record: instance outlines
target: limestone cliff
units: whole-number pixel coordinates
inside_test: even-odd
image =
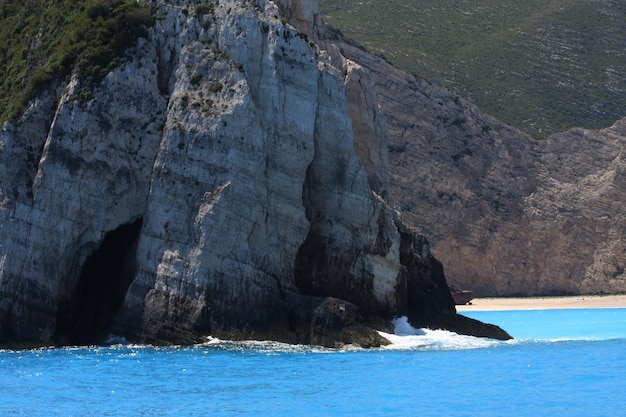
[[[392,195],[404,222],[430,238],[433,252],[443,262],[449,282],[474,290],[476,294],[486,296],[613,293],[626,292],[626,241],[624,233],[626,229],[626,185],[624,178],[626,139],[626,120],[619,121],[611,128],[595,131],[576,129],[554,135],[543,141],[538,141],[481,113],[470,103],[435,85],[400,72],[382,60],[339,41],[338,46],[344,55],[368,68],[376,88],[377,98],[386,116],[389,137],[391,184]]]
[[[386,128],[366,71],[318,42],[322,32],[318,1],[179,1],[152,1],[156,22],[117,68],[108,74],[86,102],[80,78],[51,86],[31,103],[19,120],[4,125],[0,134],[0,344],[81,344],[102,342],[111,331],[132,341],[154,343],[197,343],[209,335],[227,338],[260,338],[335,346],[351,342],[373,347],[385,342],[373,328],[387,328],[390,317],[407,314],[413,324],[482,333],[456,314],[440,264],[431,256],[427,242],[400,224],[392,208],[386,154]],[[507,337],[506,333],[488,328],[492,337]],[[346,100],[346,91],[359,100]]]

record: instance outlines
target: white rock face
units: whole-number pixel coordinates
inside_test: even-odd
[[[0,343],[92,343],[102,341],[108,331],[120,332],[132,340],[156,343],[194,343],[204,336],[273,338],[295,342],[310,343],[311,315],[335,311],[336,301],[316,309],[327,296],[352,302],[370,321],[407,310],[407,269],[400,260],[401,239],[390,203],[385,127],[366,71],[347,60],[331,66],[330,55],[315,43],[322,30],[318,1],[247,1],[219,0],[210,11],[190,1],[156,1],[157,20],[147,40],[141,40],[124,64],[109,74],[88,103],[77,100],[78,79],[34,101],[19,123],[5,125],[0,134],[0,320]],[[433,309],[454,311],[446,285],[437,287],[444,298]],[[418,275],[429,281],[429,262],[425,258]],[[368,344],[381,342],[361,327],[350,334],[367,334]]]
[[[166,109],[166,103],[156,87],[156,54],[151,45],[140,41],[135,57],[106,78],[90,103],[80,103],[73,97],[80,85],[74,80],[68,85],[56,104],[56,113],[46,114],[52,103],[49,97],[34,102],[16,127],[6,124],[0,133],[2,166],[0,194],[3,201],[0,211],[2,237],[0,251],[4,260],[0,273],[0,311],[9,318],[1,326],[5,333],[22,335],[25,339],[40,337],[44,342],[54,334],[57,311],[78,285],[81,270],[87,259],[98,247],[107,232],[141,217],[146,210],[153,162],[157,153],[161,134],[160,120]]]
[[[142,267],[129,293],[127,308],[143,309],[143,327],[184,324],[180,314],[191,324],[209,328],[231,326],[239,329],[249,322],[250,310],[276,304],[281,291],[297,292],[293,279],[296,253],[309,231],[302,195],[305,175],[314,155],[314,134],[320,84],[325,70],[320,71],[314,55],[318,52],[278,19],[260,20],[256,10],[235,2],[221,2],[215,9],[216,17],[206,16],[186,21],[177,31],[164,27],[161,32],[170,35],[181,32],[174,49],[179,50],[167,120],[154,170],[144,227],[138,251],[139,259],[150,259]],[[180,15],[174,7],[157,26],[173,24]]]

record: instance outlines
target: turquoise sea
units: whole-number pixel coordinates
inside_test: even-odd
[[[394,345],[380,349],[365,350],[361,349],[332,350],[267,342],[238,343],[209,340],[204,345],[192,347],[156,347],[131,345],[23,350],[0,350],[0,416],[507,416],[623,416],[626,410],[626,309],[467,312],[468,316],[501,325],[517,339],[505,342],[462,336],[443,331],[413,329],[400,318],[397,322],[397,335],[391,335]]]

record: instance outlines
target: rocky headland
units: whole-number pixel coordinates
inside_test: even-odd
[[[478,296],[513,296],[626,293],[626,213],[624,209],[626,202],[626,119],[619,120],[611,127],[597,131],[577,128],[537,140],[480,112],[473,104],[438,86],[398,71],[386,62],[342,41],[333,41],[345,56],[368,68],[376,90],[376,96],[386,119],[389,135],[389,159],[392,196],[403,222],[429,238],[434,255],[443,262],[449,283],[473,290]]]
[[[0,131],[0,346],[102,343],[111,332],[138,343],[181,344],[202,343],[208,335],[230,339],[256,338],[334,346],[354,343],[369,347],[387,343],[376,330],[389,330],[391,317],[406,315],[413,326],[445,328],[462,333],[499,338],[510,338],[503,330],[457,316],[441,265],[432,255],[427,240],[407,227],[394,208],[389,172],[387,129],[369,72],[355,61],[344,57],[337,46],[325,43],[318,1],[178,1],[151,1],[155,22],[115,69],[86,96],[81,77],[54,80],[33,99],[19,118],[5,123]]]

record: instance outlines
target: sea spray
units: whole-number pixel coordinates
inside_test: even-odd
[[[392,322],[394,326],[394,334],[380,332],[381,335],[391,341],[392,344],[381,348],[387,350],[457,350],[482,348],[494,346],[506,342],[498,341],[491,339],[460,335],[446,330],[438,330],[415,328],[410,325],[406,316],[395,318]]]

